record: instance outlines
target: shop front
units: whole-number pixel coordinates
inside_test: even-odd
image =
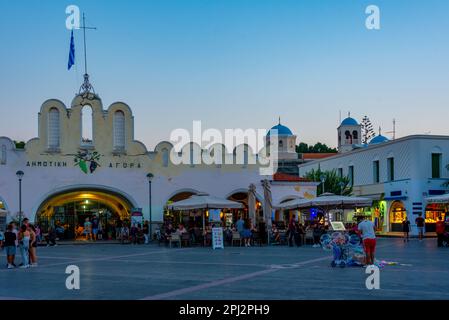
[[[426,206],[425,215],[425,232],[435,232],[436,230],[436,223],[439,219],[441,217],[445,222],[446,217],[446,213],[449,209],[449,205],[448,204],[440,203],[431,203]]]
[[[397,200],[392,202],[390,209],[390,231],[393,232],[402,232],[402,222],[406,219],[407,215],[407,212],[404,203],[401,201]]]

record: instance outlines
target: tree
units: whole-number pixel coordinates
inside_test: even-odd
[[[328,171],[322,171],[319,167],[317,170],[313,169],[305,174],[303,177],[315,182],[320,182],[317,191],[317,195],[323,194],[323,189],[321,181],[321,177],[323,176],[325,177],[324,188],[325,192],[333,193],[337,195],[351,196],[353,189],[350,184],[350,180],[348,176],[340,177],[339,176],[336,169]]]
[[[300,143],[300,144],[296,146],[296,152],[299,153],[337,153],[337,151],[335,148],[331,148],[329,147],[325,144],[318,142],[314,145],[310,145],[310,146],[306,143]]]
[[[17,149],[24,149],[25,147],[25,142],[23,141],[14,141],[15,145]]]
[[[372,124],[370,120],[367,116],[363,116],[365,117],[362,119],[361,125],[362,143],[367,144],[375,135],[375,133]]]

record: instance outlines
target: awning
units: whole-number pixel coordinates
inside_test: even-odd
[[[433,196],[425,198],[428,204],[429,203],[449,203],[449,194],[442,194],[444,195]]]

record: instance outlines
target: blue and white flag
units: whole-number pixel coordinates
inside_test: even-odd
[[[69,53],[68,66],[68,70],[72,69],[71,68],[75,63],[75,47],[73,34],[73,30],[72,28],[71,34],[70,49]]]

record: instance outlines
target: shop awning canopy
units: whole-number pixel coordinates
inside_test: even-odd
[[[0,209],[0,214],[6,214],[9,212],[5,210],[3,210],[5,209]]]
[[[428,197],[426,199],[427,203],[449,203],[449,194],[442,194],[444,195],[440,195]]]
[[[278,208],[283,209],[296,209],[318,207],[336,207],[345,209],[346,208],[364,207],[368,207],[372,205],[373,199],[362,197],[356,197],[336,195],[331,193],[325,193],[321,195],[312,199],[297,199],[283,203],[278,205]]]
[[[180,210],[206,209],[225,209],[223,208],[232,209],[239,209],[244,207],[241,203],[209,195],[210,194],[202,193],[201,194],[193,195],[187,199],[179,201],[172,203],[167,206],[169,209]]]

